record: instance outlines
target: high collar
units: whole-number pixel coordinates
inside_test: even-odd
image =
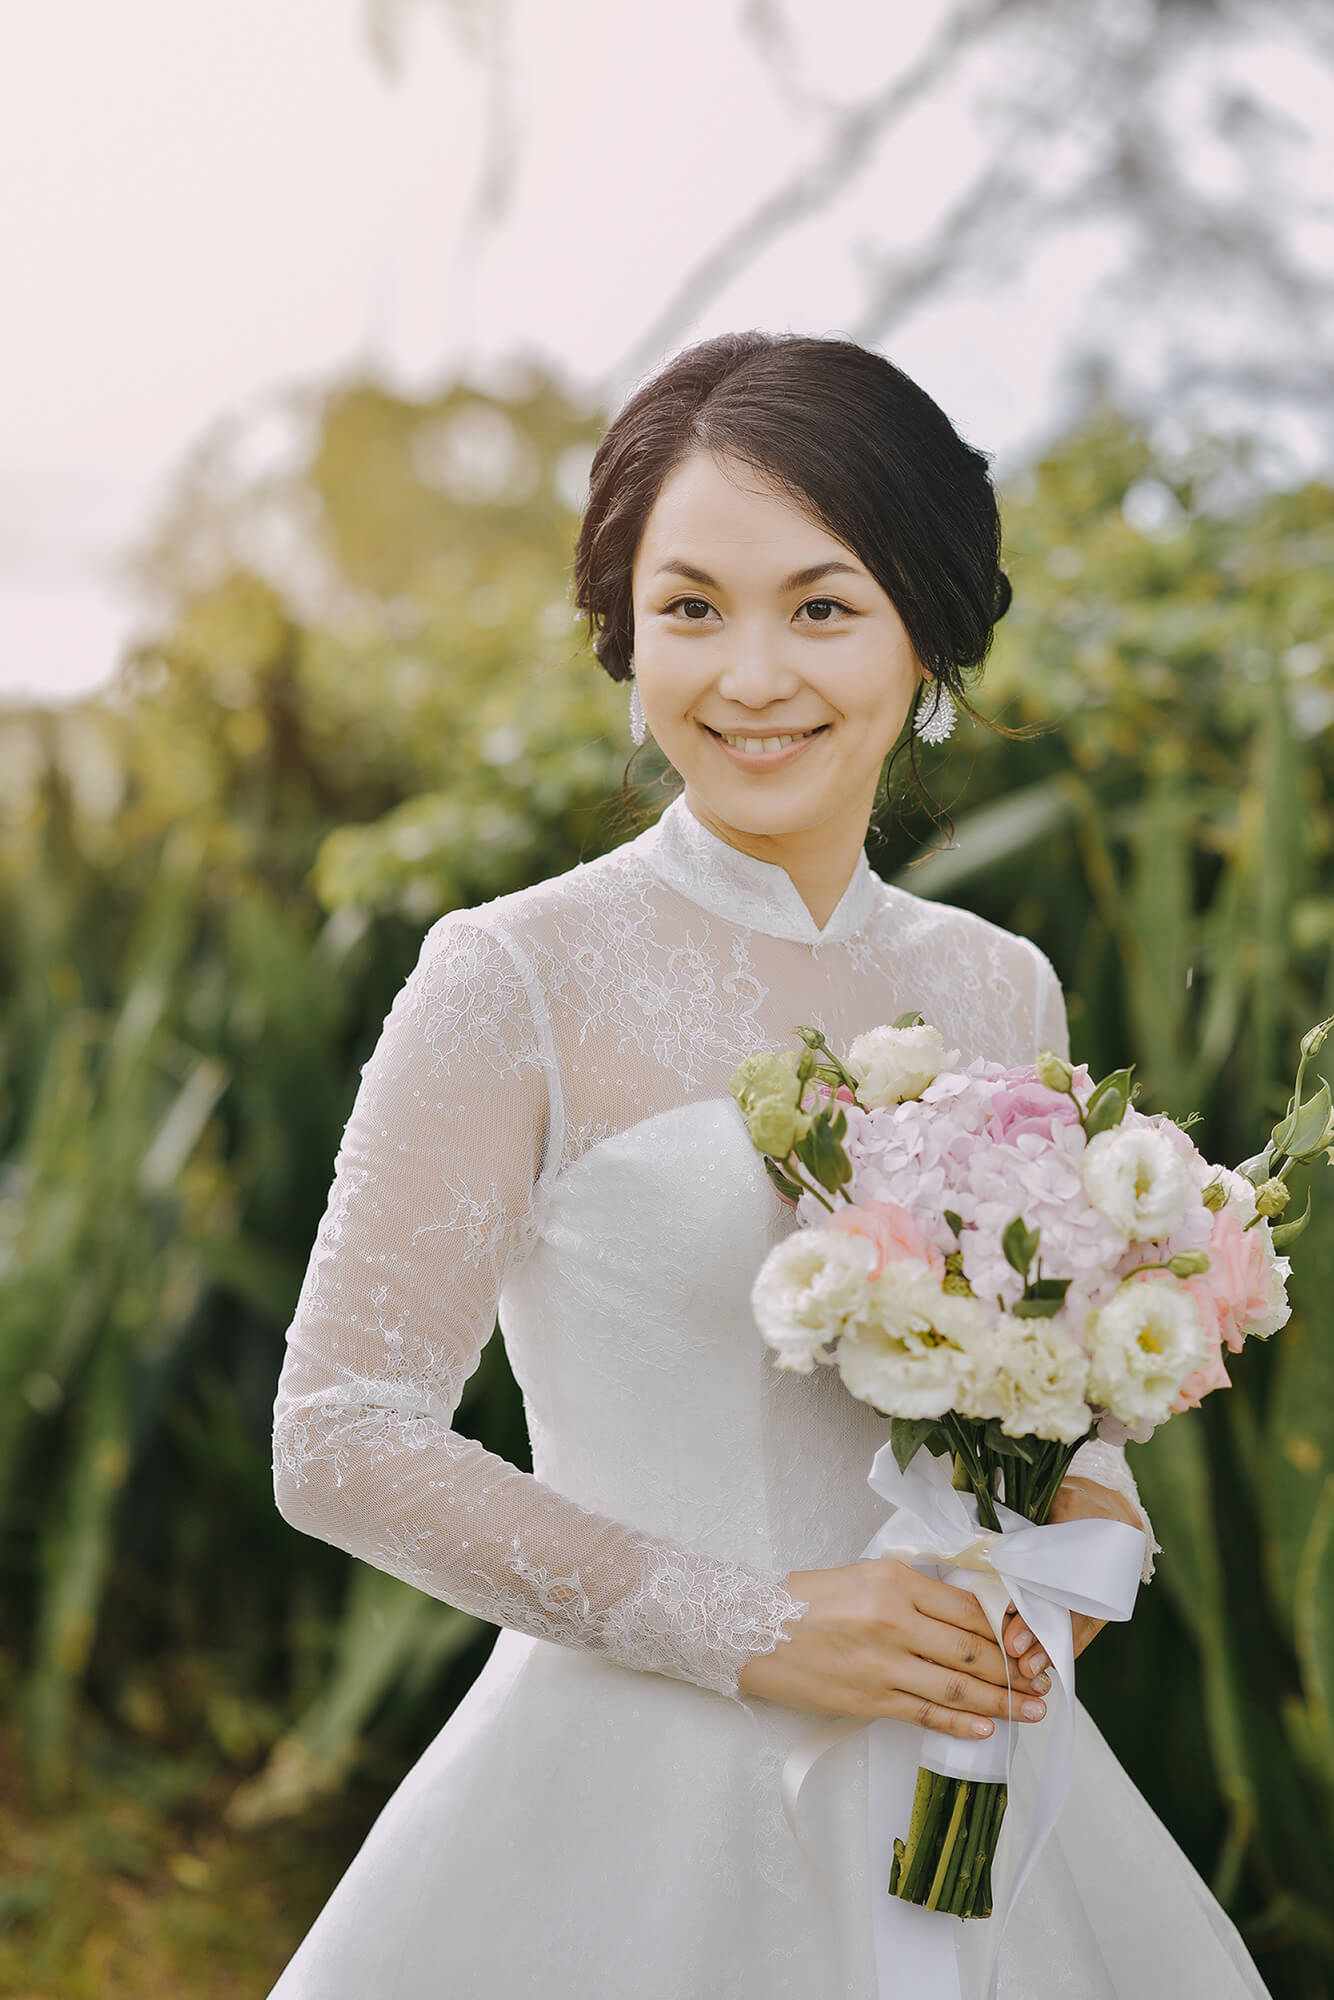
[[[809,944],[825,944],[847,939],[864,926],[876,905],[880,883],[861,849],[849,882],[823,929],[818,927],[785,867],[752,856],[723,840],[694,816],[682,794],[676,795],[655,824],[637,837],[634,845],[654,874],[698,905],[732,921],[768,935]]]

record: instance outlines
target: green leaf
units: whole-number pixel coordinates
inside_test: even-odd
[[[1132,1064],[1109,1073],[1101,1079],[1090,1094],[1085,1108],[1086,1112],[1094,1109],[1113,1091],[1118,1092],[1127,1102],[1131,1095],[1131,1078],[1136,1065]]]
[[[1013,1315],[1022,1318],[1051,1317],[1062,1308],[1071,1281],[1069,1278],[1043,1278],[1028,1283],[1022,1298],[1010,1309]]]
[[[794,1149],[798,1158],[822,1187],[832,1193],[851,1179],[851,1164],[841,1144],[841,1132],[846,1129],[846,1120],[840,1105],[837,1119],[832,1121],[826,1112],[816,1114],[806,1134],[796,1142]]]
[[[1021,1215],[1016,1215],[1006,1226],[1001,1239],[1002,1249],[1007,1261],[1021,1276],[1026,1277],[1038,1249],[1041,1231],[1028,1231]]]
[[[1300,1216],[1276,1225],[1272,1227],[1272,1241],[1276,1250],[1283,1251],[1300,1237],[1308,1225],[1311,1214],[1311,1192],[1308,1188],[1305,1206]]]
[[[895,1018],[892,1025],[896,1029],[906,1029],[926,1024],[924,1018],[917,1010],[910,1010]]]
[[[984,1441],[987,1451],[999,1457],[1017,1458],[1028,1464],[1036,1463],[1037,1454],[1030,1439],[1013,1437],[1004,1432],[998,1419],[989,1419],[985,1425]]]
[[[1279,1152],[1299,1160],[1312,1156],[1328,1144],[1330,1139],[1331,1099],[1328,1083],[1322,1077],[1320,1089],[1295,1111],[1281,1121],[1273,1130],[1271,1144]]]
[[[957,1239],[961,1234],[962,1226],[962,1219],[954,1210],[946,1209],[943,1214],[946,1223]]]
[[[896,1417],[891,1419],[891,1441],[895,1459],[901,1471],[905,1471],[921,1446],[926,1443],[937,1455],[948,1446],[939,1419],[909,1419]],[[933,1435],[939,1442],[932,1443]]]
[[[800,1184],[789,1177],[776,1162],[767,1156],[761,1156],[767,1173],[779,1192],[786,1198],[793,1201],[798,1200],[805,1191]]]
[[[1111,1090],[1099,1098],[1097,1105],[1085,1114],[1085,1134],[1090,1138],[1115,1128],[1123,1118],[1127,1101],[1119,1090]]]
[[[1064,773],[1041,779],[971,812],[959,820],[951,847],[934,850],[899,870],[891,879],[921,897],[948,900],[979,878],[991,877],[1004,864],[1037,848],[1045,854],[1075,816],[1075,803]]]
[[[1321,1756],[1328,1781],[1334,1782],[1334,1474],[1328,1475],[1317,1504],[1299,1564],[1295,1583],[1294,1630],[1314,1748]]]
[[[1131,838],[1133,862],[1127,907],[1133,948],[1124,951],[1123,966],[1135,1038],[1158,1094],[1172,1087],[1185,1065],[1190,990],[1186,977],[1194,955],[1192,912],[1196,812],[1188,772],[1175,763],[1167,768],[1148,771]]]

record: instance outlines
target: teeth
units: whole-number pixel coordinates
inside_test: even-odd
[[[812,729],[796,734],[790,734],[759,738],[724,733],[724,739],[729,745],[751,753],[775,751],[802,740],[816,732]]]

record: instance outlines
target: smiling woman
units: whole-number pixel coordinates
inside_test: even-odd
[[[786,868],[819,923],[839,899],[862,843],[882,769],[915,703],[934,681],[967,707],[964,677],[980,669],[1011,591],[999,564],[1000,524],[984,456],[963,442],[933,399],[884,358],[848,342],[747,333],[711,340],[687,351],[627,402],[595,454],[575,567],[578,602],[588,615],[597,659],[615,680],[635,674],[645,717],[665,755],[681,774],[692,812],[735,846]]]
[[[585,863],[434,923],[364,1068],[289,1335],[274,1411],[274,1494],[287,1521],[503,1629],[480,1677],[391,1799],[274,1990],[273,2000],[584,2000],[603,1993],[664,2000],[977,2000],[985,1989],[986,1927],[886,1897],[892,1836],[911,1811],[918,1725],[967,1738],[1044,1724],[1045,1663],[1016,1616],[995,1633],[975,1595],[894,1557],[860,1559],[885,1510],[866,1479],[891,1420],[840,1389],[833,1370],[781,1375],[751,1324],[753,1277],[794,1221],[752,1148],[729,1084],[740,1063],[812,1023],[837,1047],[872,1026],[920,1010],[961,1054],[1019,1066],[1069,1049],[1061,990],[1050,962],[1024,937],[879,879],[862,848],[878,773],[926,679],[957,688],[982,663],[1005,591],[986,467],[924,394],[880,359],[844,344],[740,335],[681,356],[615,420],[597,457],[576,566],[605,670],[641,681],[645,711],[686,788],[647,830]],[[1255,2000],[1262,1992],[1234,1929],[1075,1702],[1071,1792],[1005,1932],[1002,1993],[1031,2000]],[[524,1472],[453,1427],[454,1411],[497,1319],[525,1401],[534,1470]],[[1122,1448],[1096,1439],[1080,1446],[1063,1501],[1071,1517],[1109,1511],[1148,1529]],[[898,1742],[903,1783],[872,1823],[866,1727]],[[837,1740],[795,1808],[785,1778],[816,1717],[836,1718]],[[1015,1790],[1036,1786],[1035,1749],[1015,1743]]]

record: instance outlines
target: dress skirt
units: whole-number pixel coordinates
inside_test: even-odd
[[[859,1729],[837,1741],[816,1764],[802,1789],[798,1840],[785,1819],[779,1778],[786,1755],[817,1718],[758,1698],[742,1704],[683,1681],[611,1665],[597,1655],[503,1629],[474,1685],[388,1801],[269,1997],[274,2000],[932,2000],[876,1984],[866,1862],[866,1737]],[[1230,1919],[1077,1702],[1075,1776],[1055,1831],[1035,1864],[1004,1935],[998,2000],[1266,2000],[1267,1992]],[[983,2000],[995,1921],[944,1918],[955,1931],[961,2000]],[[1023,1813],[1045,1722],[1020,1726],[1009,1821]]]

